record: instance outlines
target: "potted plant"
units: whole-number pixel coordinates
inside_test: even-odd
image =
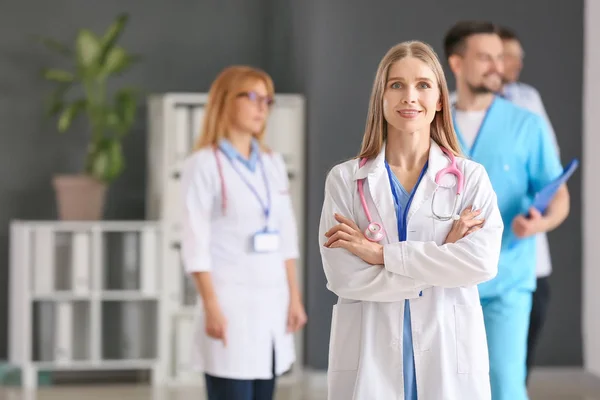
[[[109,27],[103,36],[99,37],[88,29],[81,29],[77,35],[72,49],[52,39],[42,38],[41,42],[51,49],[69,58],[73,64],[72,71],[53,68],[43,70],[43,77],[57,85],[50,97],[48,112],[50,116],[57,116],[57,130],[62,133],[68,130],[79,115],[84,115],[90,127],[90,138],[82,171],[78,174],[54,176],[53,183],[56,194],[59,218],[67,220],[97,220],[102,218],[106,189],[123,171],[125,165],[122,148],[122,140],[132,128],[136,115],[137,91],[130,87],[121,87],[109,94],[108,84],[110,79],[125,72],[139,58],[125,51],[117,42],[127,24],[128,16],[122,13]]]

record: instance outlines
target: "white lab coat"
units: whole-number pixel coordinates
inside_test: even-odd
[[[452,244],[442,245],[452,225],[452,220],[443,222],[433,219],[431,210],[432,196],[436,189],[435,174],[450,163],[432,140],[427,171],[415,193],[408,213],[407,242],[399,242],[394,202],[385,165],[385,150],[359,170],[357,160],[348,161],[334,167],[328,175],[319,232],[321,254],[328,288],[340,297],[333,310],[329,354],[328,378],[329,400],[404,400],[402,341],[404,299],[410,299],[413,340],[418,400],[490,400],[489,365],[483,315],[476,284],[496,276],[503,226],[496,198],[486,171],[481,165],[463,158],[457,158],[458,168],[464,173],[465,179],[460,211],[472,204],[481,210],[486,222],[482,229]],[[383,242],[385,267],[369,265],[345,249],[324,248],[324,233],[336,224],[334,212],[354,220],[363,231],[368,224],[357,190],[357,180],[365,178],[365,197],[373,219],[383,225],[387,235]],[[445,175],[435,197],[437,215],[448,215],[454,201],[456,178]]]
[[[255,253],[250,249],[251,236],[264,229],[265,219],[261,205],[222,152],[218,154],[222,167],[226,191],[226,212],[223,216],[221,182],[213,149],[203,149],[190,156],[185,163],[182,176],[182,185],[184,204],[182,255],[186,272],[210,271],[218,300],[227,322],[227,348],[221,341],[208,337],[205,331],[204,309],[199,302],[195,337],[192,349],[196,370],[215,376],[236,379],[269,379],[273,377],[272,370],[273,350],[275,354],[276,375],[280,375],[289,369],[295,358],[293,335],[286,332],[289,301],[289,290],[284,260],[298,258],[297,232],[289,193],[287,172],[281,154],[261,154],[270,187],[272,202],[269,229],[279,231],[281,235],[280,251],[273,253]],[[259,164],[253,174],[237,160],[238,166],[266,203],[266,193]]]

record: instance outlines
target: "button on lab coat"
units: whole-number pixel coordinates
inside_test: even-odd
[[[293,214],[285,165],[281,155],[274,153],[260,155],[269,183],[272,201],[268,225],[270,231],[279,231],[281,239],[280,250],[272,253],[254,253],[251,248],[251,236],[265,228],[265,218],[262,206],[222,152],[217,153],[222,167],[226,204],[223,216],[222,182],[219,175],[214,149],[202,149],[186,159],[182,176],[182,185],[184,205],[182,252],[185,269],[188,274],[200,271],[210,271],[220,307],[227,321],[227,347],[221,341],[211,338],[205,333],[205,319],[203,306],[198,307],[195,338],[192,348],[196,370],[215,376],[236,379],[272,379],[273,350],[275,354],[276,375],[280,375],[289,369],[295,358],[293,335],[286,332],[289,301],[289,290],[284,260],[298,258],[296,223]],[[259,163],[254,173],[239,163],[238,169],[254,187],[266,205],[266,192]]]
[[[483,315],[476,285],[496,276],[503,228],[495,193],[485,170],[481,165],[463,158],[457,158],[457,166],[465,175],[463,195],[457,207],[458,213],[471,204],[481,210],[485,223],[482,229],[452,244],[442,245],[454,221],[439,221],[433,218],[431,209],[433,194],[436,189],[435,176],[439,170],[449,165],[449,161],[436,143],[431,141],[428,171],[416,191],[407,216],[407,241],[399,242],[393,198],[385,166],[385,150],[359,170],[357,160],[348,161],[333,168],[326,179],[325,197],[319,229],[320,248],[328,288],[340,298],[333,309],[330,341],[328,375],[329,400],[358,400],[403,399],[402,331],[405,299],[410,299],[412,332],[418,396],[419,400],[490,400],[489,365]],[[365,197],[374,221],[382,224],[386,233],[383,243],[385,267],[369,265],[343,248],[324,248],[324,233],[335,225],[334,212],[354,220],[363,231],[369,225],[357,192],[357,180],[365,178]],[[450,215],[456,192],[456,178],[447,174],[441,181],[435,197],[435,210],[438,215]]]

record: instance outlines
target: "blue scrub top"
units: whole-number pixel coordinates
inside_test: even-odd
[[[403,325],[403,362],[404,396],[405,400],[417,400],[417,390],[412,333],[410,307],[410,300],[405,300],[404,318]],[[394,201],[397,220],[398,234],[401,242],[407,239],[406,217],[414,193],[420,182],[427,168],[428,163],[426,163],[415,186],[410,193],[408,193],[391,170],[386,160],[385,164],[389,179]]]
[[[546,125],[541,117],[496,95],[486,114],[472,147],[466,146],[454,118],[454,125],[464,154],[485,167],[498,198],[498,204],[504,225],[502,244],[497,277],[479,285],[480,298],[499,296],[511,289],[535,290],[536,281],[535,270],[536,245],[535,236],[519,240],[513,233],[512,222],[517,215],[527,212],[536,193],[562,173],[563,169],[558,155]]]

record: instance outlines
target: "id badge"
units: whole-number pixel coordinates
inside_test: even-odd
[[[280,236],[278,232],[266,231],[256,233],[253,237],[253,251],[259,253],[267,253],[274,252],[279,250],[280,242]]]

